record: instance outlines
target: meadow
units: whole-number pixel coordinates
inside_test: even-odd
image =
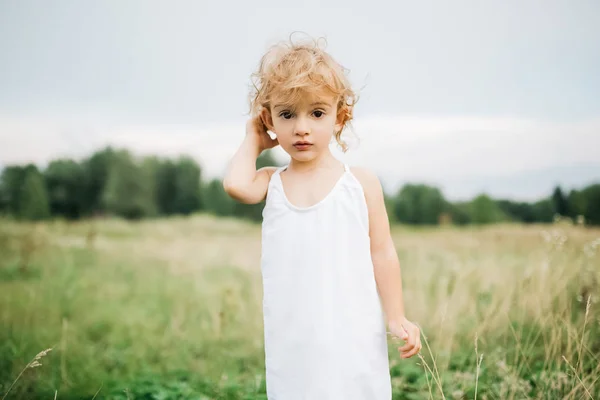
[[[129,222],[118,219],[70,222],[19,223],[0,218],[0,399],[211,399],[266,400],[264,374],[260,262],[260,226],[251,222],[201,215]],[[600,230],[564,222],[542,225],[499,224],[482,226],[414,228],[398,225],[392,228],[402,269],[407,316],[422,326],[424,346],[420,357],[402,361],[397,354],[398,339],[388,339],[394,399],[600,399]]]

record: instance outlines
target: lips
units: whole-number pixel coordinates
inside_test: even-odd
[[[294,147],[299,150],[305,150],[309,149],[312,145],[313,144],[309,142],[305,142],[301,141],[302,142],[298,142],[294,143]]]

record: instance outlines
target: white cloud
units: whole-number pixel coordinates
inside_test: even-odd
[[[437,178],[510,174],[525,170],[545,168],[562,165],[598,162],[597,151],[600,146],[600,119],[561,124],[518,118],[454,117],[372,117],[361,121],[357,126],[361,138],[361,146],[356,155],[377,170],[386,174],[395,174],[405,177]]]

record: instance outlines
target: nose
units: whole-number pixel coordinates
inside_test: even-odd
[[[294,131],[295,135],[302,136],[306,136],[304,135],[310,134],[310,127],[308,119],[303,117],[299,117],[297,118],[296,119],[296,123],[294,127]]]

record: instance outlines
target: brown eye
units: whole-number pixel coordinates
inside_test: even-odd
[[[292,115],[289,111],[284,111],[280,113],[279,116],[285,119],[289,119],[293,116]]]
[[[317,110],[313,112],[313,115],[318,118],[322,117],[324,114],[324,112],[320,110]]]

